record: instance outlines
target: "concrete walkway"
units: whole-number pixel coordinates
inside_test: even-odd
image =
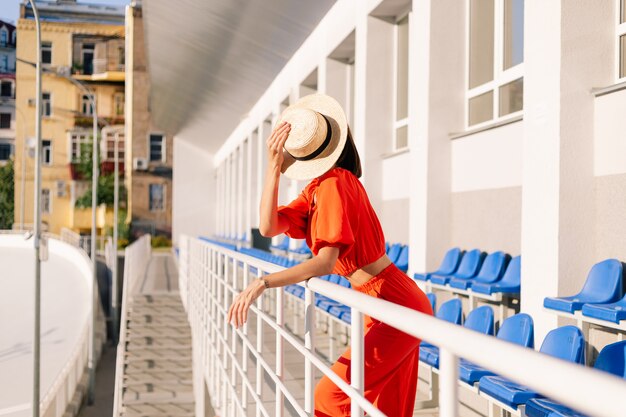
[[[195,409],[192,386],[191,343],[191,334],[186,315],[180,299],[176,264],[170,253],[153,253],[142,281],[137,286],[137,292],[133,294],[129,298],[125,348],[123,408],[122,416],[193,416]]]

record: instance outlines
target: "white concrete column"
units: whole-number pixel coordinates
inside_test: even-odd
[[[463,124],[465,80],[464,74],[465,66],[458,61],[464,56],[465,44],[465,3],[454,0],[414,0],[409,25],[409,133],[411,190],[410,197],[410,268],[412,272],[431,270],[437,267],[450,243],[451,142],[448,133],[462,130]]]
[[[246,144],[246,189],[245,194],[246,200],[245,204],[246,208],[245,215],[245,231],[248,242],[251,242],[252,212],[253,208],[252,202],[254,197],[252,187],[252,173],[254,168],[252,155],[253,151],[253,134],[250,134],[247,139]]]
[[[580,291],[590,267],[599,260],[594,259],[593,150],[594,97],[589,93],[592,87],[606,84],[610,79],[611,65],[606,65],[606,55],[612,53],[614,24],[613,15],[614,2],[603,2],[590,7],[585,1],[525,2],[524,90],[524,119],[522,217],[522,310],[532,315],[535,321],[535,336],[537,346],[548,331],[557,326],[558,321],[555,315],[543,312],[543,297],[572,295]]]
[[[237,177],[237,204],[236,208],[237,216],[237,239],[241,239],[243,237],[244,219],[243,219],[245,207],[244,204],[244,159],[245,141],[239,145],[237,153],[238,158],[237,159],[238,168]]]
[[[230,163],[230,176],[229,199],[230,204],[229,205],[228,210],[230,218],[230,227],[229,234],[231,238],[236,237],[236,224],[237,192],[237,149],[235,149],[230,155],[229,159]]]

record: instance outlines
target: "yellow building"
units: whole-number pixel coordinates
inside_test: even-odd
[[[87,232],[91,227],[91,210],[74,208],[76,200],[89,190],[92,185],[77,174],[76,165],[80,158],[82,148],[92,140],[92,113],[88,96],[69,79],[81,83],[95,93],[99,126],[101,161],[101,173],[113,170],[113,139],[117,134],[120,144],[120,161],[124,161],[124,82],[125,76],[124,7],[86,5],[66,0],[59,0],[55,2],[37,2],[41,20],[42,54],[44,73],[42,80],[43,101],[42,138],[42,220],[50,232],[59,233],[62,228],[70,228],[79,232]],[[36,44],[35,24],[30,6],[22,3],[17,30],[16,108],[24,117],[17,125],[15,148],[15,218],[17,223],[23,213],[26,226],[33,222],[33,210],[35,111],[35,78]]]

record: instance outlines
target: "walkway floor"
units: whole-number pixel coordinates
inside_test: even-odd
[[[137,292],[129,298],[126,334],[123,410],[122,416],[194,416],[195,409],[192,386],[191,343],[191,334],[186,315],[179,295],[176,264],[170,253],[153,253],[143,280],[137,287]]]

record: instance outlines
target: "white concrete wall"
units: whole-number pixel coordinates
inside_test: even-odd
[[[626,173],[626,90],[619,91],[600,96],[595,99],[594,118],[594,172],[595,176],[613,175]]]
[[[193,236],[212,236],[215,232],[216,187],[214,178],[215,172],[212,155],[185,141],[183,137],[174,137],[173,191],[173,216],[172,235],[175,246],[181,233]]]

